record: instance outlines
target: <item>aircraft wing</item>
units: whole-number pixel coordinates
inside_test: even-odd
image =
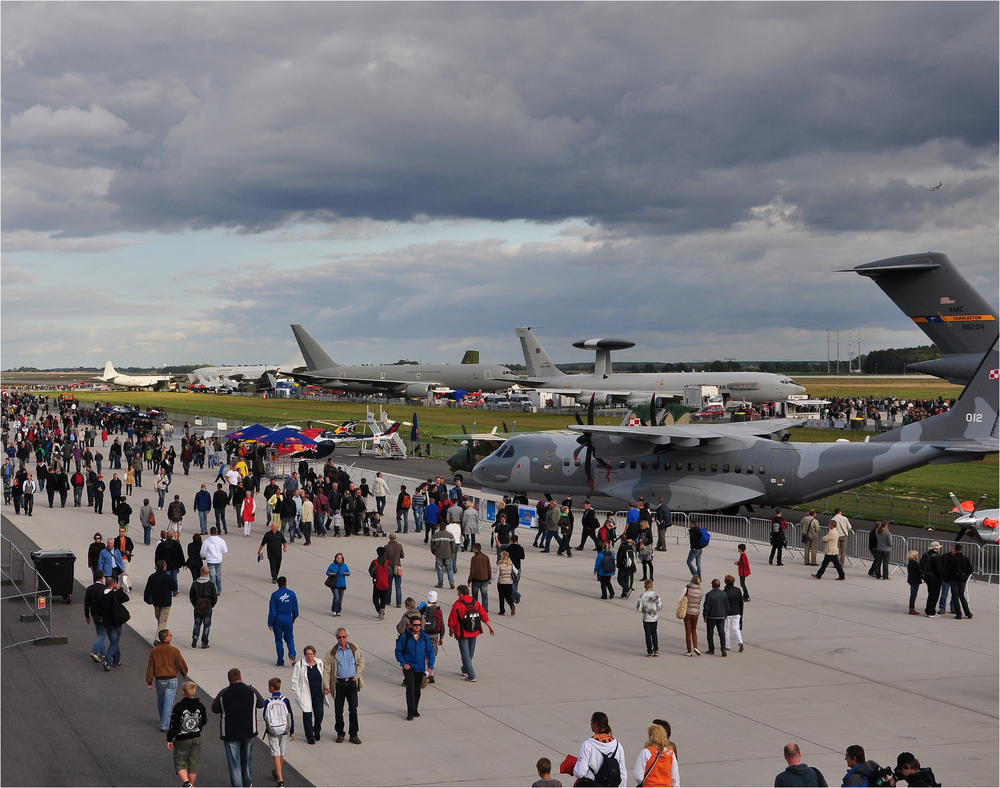
[[[467,434],[437,435],[430,436],[436,439],[454,441],[461,443],[469,441],[482,444],[490,444],[495,446],[499,446],[509,438],[511,434],[503,433],[471,433]]]
[[[770,437],[794,426],[801,426],[802,422],[797,419],[773,419],[748,422],[713,424],[700,424],[657,426],[604,426],[572,425],[567,428],[572,431],[615,439],[621,439],[657,445],[667,445],[672,444],[683,447],[696,447],[703,442],[718,445],[760,437]]]

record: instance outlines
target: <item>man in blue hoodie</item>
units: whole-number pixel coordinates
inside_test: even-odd
[[[212,496],[207,490],[206,485],[202,484],[200,489],[196,494],[194,498],[193,507],[199,517],[200,534],[208,534],[208,513],[212,510],[213,506]]]
[[[795,788],[803,786],[808,787],[828,786],[822,773],[817,769],[801,763],[801,752],[798,744],[790,743],[785,745],[783,754],[787,764],[786,769],[777,775],[773,785],[777,787]]]

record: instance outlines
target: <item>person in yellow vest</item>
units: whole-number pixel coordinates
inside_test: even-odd
[[[661,724],[653,723],[647,727],[648,742],[640,752],[632,774],[639,785],[650,787],[657,786],[680,786],[680,781],[678,764],[676,754],[668,738],[668,733]]]

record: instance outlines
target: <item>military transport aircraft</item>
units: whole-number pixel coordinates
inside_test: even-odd
[[[804,393],[805,389],[786,376],[752,372],[632,373],[613,373],[610,357],[611,351],[631,347],[635,344],[627,340],[609,338],[584,340],[573,344],[576,348],[596,350],[595,373],[570,375],[559,370],[542,348],[529,327],[519,327],[514,330],[520,341],[529,379],[546,381],[544,385],[521,383],[572,397],[585,406],[593,399],[597,405],[624,403],[631,405],[646,404],[654,394],[660,405],[683,399],[685,386],[716,386],[724,396],[757,404],[785,400],[791,395]]]
[[[291,325],[292,330],[306,363],[306,370],[288,373],[295,379],[340,391],[360,393],[384,393],[411,398],[424,398],[436,390],[496,391],[509,389],[516,384],[525,382],[509,369],[500,365],[463,363],[459,364],[411,365],[338,365],[305,330],[301,325]]]
[[[971,378],[997,329],[997,312],[968,282],[944,253],[926,252],[879,260],[841,271],[852,271],[871,278],[944,354],[941,358],[907,365],[907,369],[943,378],[954,384],[965,385]]]
[[[103,374],[96,378],[108,384],[125,388],[146,388],[160,386],[175,379],[170,375],[130,375],[118,372],[114,368],[112,363],[109,359],[106,363]]]
[[[459,442],[464,447],[447,458],[447,462],[452,472],[471,472],[479,459],[491,453],[515,433],[517,424],[514,420],[512,429],[508,429],[507,425],[503,422],[503,432],[498,432],[498,427],[494,426],[491,432],[476,432],[476,425],[474,421],[471,434],[462,424],[462,434],[434,435],[430,437],[438,440]]]
[[[792,505],[817,499],[928,464],[943,464],[975,460],[998,451],[998,338],[995,332],[992,347],[983,357],[971,381],[950,411],[868,438],[862,443],[789,443],[787,429],[797,421],[790,419],[711,425],[637,426],[595,426],[591,424],[570,426],[569,432],[514,436],[474,467],[473,478],[485,489],[504,492],[579,495],[599,494],[626,500],[644,496],[650,501],[662,496],[673,510],[734,512],[742,505]]]
[[[305,362],[300,352],[283,364],[259,365],[208,366],[196,369],[187,375],[190,384],[189,388],[201,390],[237,389],[242,385],[256,382],[260,388],[273,388],[274,376],[305,368]]]

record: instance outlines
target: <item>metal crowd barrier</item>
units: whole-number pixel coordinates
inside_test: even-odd
[[[33,565],[8,538],[0,536],[0,585],[4,586],[0,601],[14,603],[21,609],[20,622],[30,624],[41,624],[44,633],[17,641],[17,635],[8,634],[15,628],[3,627],[3,649],[52,638],[52,595],[50,586],[38,572]]]

